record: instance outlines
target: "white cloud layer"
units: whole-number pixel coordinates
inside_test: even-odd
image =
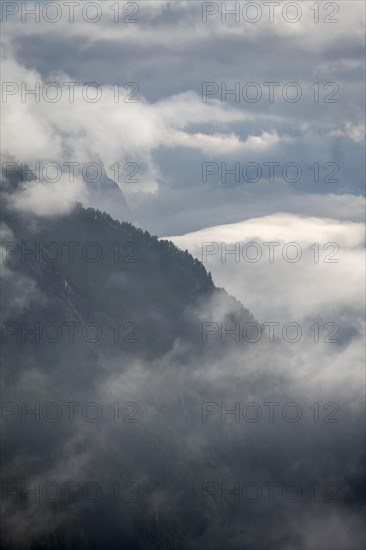
[[[293,321],[302,322],[307,319],[322,319],[328,315],[328,321],[335,321],[343,316],[346,311],[358,321],[362,321],[364,306],[364,282],[365,278],[364,245],[365,239],[364,224],[360,223],[287,214],[273,214],[232,224],[207,228],[193,233],[168,238],[181,248],[187,248],[192,254],[205,262],[205,266],[212,274],[216,284],[225,288],[240,300],[257,316],[259,321]],[[269,261],[271,248],[266,243],[279,243],[273,249],[273,262]],[[299,255],[299,260],[294,264],[286,258],[293,259]],[[309,249],[315,243],[319,243],[319,248]],[[247,246],[254,241],[257,246]],[[298,247],[286,245],[296,243]],[[249,261],[258,258],[256,262]],[[229,253],[236,250],[236,254]]]

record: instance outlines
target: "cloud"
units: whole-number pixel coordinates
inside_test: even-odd
[[[360,331],[363,315],[364,277],[364,223],[278,213],[227,225],[210,227],[189,234],[168,238],[181,248],[186,248],[195,256],[204,261],[206,268],[212,272],[215,283],[225,288],[244,303],[250,310],[255,312],[260,321],[280,320],[284,322],[324,319],[328,316],[328,321],[351,323]],[[277,243],[272,249],[270,262],[270,243]],[[291,262],[293,258],[298,258],[298,262]]]
[[[24,195],[16,198],[19,208],[28,208],[38,214],[44,211],[43,203],[52,204],[48,213],[65,212],[76,199],[83,200],[86,196],[86,191],[77,169],[75,182],[70,180],[70,170],[65,163],[74,162],[84,165],[96,159],[101,160],[103,170],[109,171],[117,162],[122,166],[131,159],[140,167],[144,175],[143,181],[138,185],[128,185],[122,186],[126,193],[155,193],[159,185],[160,173],[152,154],[162,146],[177,146],[196,147],[208,154],[214,151],[230,150],[247,146],[231,135],[214,135],[193,134],[183,129],[193,123],[204,122],[221,124],[245,118],[241,112],[217,103],[205,106],[194,93],[186,93],[151,104],[142,99],[137,103],[116,105],[113,91],[107,87],[100,88],[101,100],[95,103],[84,100],[84,89],[75,91],[75,101],[70,103],[70,89],[62,83],[72,81],[63,74],[55,74],[53,82],[58,82],[60,102],[38,102],[31,98],[21,101],[21,86],[32,89],[39,85],[42,94],[46,84],[37,72],[20,66],[14,59],[9,59],[4,63],[8,81],[19,83],[19,94],[10,94],[7,100],[3,123],[8,129],[4,149],[33,169],[37,162],[57,162],[64,165],[65,177],[53,184],[46,181],[29,184]],[[258,139],[260,143],[279,141],[275,135],[264,133]],[[251,136],[247,141],[250,146],[255,138]],[[23,129],[20,135],[18,129],[21,125]]]
[[[345,124],[343,129],[335,130],[329,133],[331,137],[347,137],[351,139],[357,143],[364,141],[365,137],[365,124],[359,124],[355,125],[349,121],[345,123]]]
[[[50,483],[64,491],[55,504],[43,497],[36,503],[32,493],[24,500],[9,494],[3,505],[3,525],[6,544],[18,547],[24,539],[47,541],[56,536],[59,545],[88,536],[91,548],[104,540],[113,548],[133,539],[140,548],[146,546],[146,538],[161,548],[161,533],[170,542],[184,547],[223,548],[309,548],[339,547],[348,532],[348,547],[357,550],[365,535],[362,508],[364,397],[364,351],[362,311],[362,223],[277,213],[237,224],[203,230],[204,238],[232,242],[255,238],[261,241],[296,239],[305,249],[314,239],[337,239],[342,247],[338,264],[311,263],[312,254],[299,264],[279,262],[259,264],[219,262],[208,265],[218,283],[222,282],[252,309],[259,322],[274,321],[280,324],[271,343],[266,329],[257,342],[236,341],[231,331],[254,320],[237,302],[221,292],[186,305],[173,325],[175,332],[166,349],[155,348],[142,355],[102,340],[94,344],[79,340],[14,346],[7,351],[2,392],[5,402],[41,407],[39,423],[33,413],[9,415],[4,423],[3,444],[8,454],[2,473],[4,481],[24,482],[30,490],[38,482],[43,490]],[[81,306],[79,294],[56,295],[39,263],[33,271],[50,297],[52,315],[81,318],[83,309],[96,313],[93,301],[102,287],[108,291],[101,311],[110,329],[111,320],[104,303],[110,302],[115,312],[116,294],[125,309],[126,281],[141,297],[141,319],[153,332],[157,326],[157,343],[170,332],[166,308],[166,287],[161,288],[154,300],[144,300],[137,278],[112,276],[107,282],[98,269],[89,282],[91,300]],[[48,319],[47,305],[36,300],[26,303],[26,312],[19,311],[22,320]],[[301,338],[294,343],[283,337],[283,325],[292,320],[302,328]],[[293,504],[282,496],[288,482],[301,487],[301,499]],[[262,497],[257,503],[249,502],[243,490],[248,483],[260,488]],[[102,488],[102,497],[95,503],[85,498],[85,488],[91,483]],[[84,407],[91,402],[103,412],[98,422],[89,422]],[[214,323],[219,331],[205,343],[202,338],[202,322]],[[200,237],[196,233],[179,237],[181,246],[196,248]],[[337,322],[339,343],[324,341],[331,331],[323,326],[328,322]],[[126,501],[126,482],[138,487],[138,500],[133,504]],[[45,407],[51,417],[56,403],[63,413],[61,421],[49,422]],[[72,422],[67,419],[65,403],[75,403],[75,417]],[[74,501],[68,497],[66,489],[70,483],[76,485]],[[127,414],[137,413],[138,423],[123,422]],[[239,486],[241,497],[220,492]],[[330,503],[325,499],[335,487],[336,502]],[[314,339],[314,322],[319,321],[319,342]],[[252,423],[253,403],[261,418]],[[268,483],[274,484],[274,499],[269,499]],[[211,403],[210,415],[203,421],[207,403]],[[15,238],[5,226],[4,239]],[[115,487],[121,488],[121,499],[116,501]],[[80,270],[75,269],[74,284],[80,280]],[[63,288],[63,270],[60,265],[59,282]],[[269,414],[269,404],[274,405],[273,422]],[[29,298],[35,289],[25,286]],[[225,340],[219,330],[228,332]],[[244,520],[251,528],[243,529]]]
[[[202,134],[201,133],[193,134],[182,133],[176,134],[172,137],[171,146],[180,146],[200,149],[207,156],[222,154],[221,155],[240,153],[256,150],[263,150],[270,149],[272,145],[277,144],[281,141],[285,141],[289,138],[281,138],[275,133],[264,132],[259,136],[249,136],[243,143],[239,137],[234,135]]]
[[[5,424],[4,437],[7,453],[2,477],[36,483],[100,483],[105,500],[91,504],[79,490],[75,501],[33,503],[32,498],[3,502],[6,542],[32,544],[121,548],[165,547],[309,549],[360,549],[365,539],[362,504],[364,412],[364,270],[363,127],[359,122],[363,116],[364,6],[359,2],[330,6],[319,4],[320,23],[314,23],[315,12],[301,3],[302,21],[292,24],[285,20],[280,6],[273,23],[236,21],[232,15],[223,24],[220,12],[203,24],[201,2],[139,2],[140,24],[113,23],[112,3],[100,3],[104,15],[99,23],[61,21],[54,24],[15,21],[3,24],[4,80],[32,87],[52,81],[61,84],[62,99],[56,103],[11,94],[2,106],[7,152],[20,163],[59,162],[100,163],[104,173],[113,178],[112,166],[135,162],[139,166],[138,183],[116,177],[140,226],[174,241],[200,258],[203,242],[218,243],[219,250],[204,263],[216,282],[242,301],[261,323],[275,322],[276,342],[269,342],[266,330],[258,343],[236,342],[232,335],[222,342],[222,328],[233,329],[239,306],[221,295],[186,310],[175,326],[181,330],[166,352],[152,350],[150,360],[112,346],[79,344],[33,346],[29,354],[15,345],[10,356],[12,369],[4,368],[6,400],[21,403],[100,403],[104,411],[101,422],[88,422],[79,413],[75,422],[34,422],[31,413],[24,423],[15,415]],[[13,207],[36,216],[53,216],[70,211],[75,200],[90,202],[90,191],[79,168],[72,182],[66,174],[56,182],[29,181],[10,199]],[[263,177],[256,182],[241,181],[227,184],[217,175],[205,184],[202,180],[202,161],[221,163],[299,162],[304,174],[298,185],[284,181],[278,174],[271,184]],[[48,306],[62,310],[64,303],[47,302],[32,276],[4,267],[5,319],[31,312],[43,318]],[[266,86],[261,101],[222,101],[219,94],[202,103],[202,81],[212,81],[229,89],[237,82],[281,82],[274,102],[268,101]],[[220,498],[220,488],[256,482],[264,493],[259,504]],[[149,319],[160,343],[171,329],[158,302],[144,304],[144,320]],[[64,82],[99,82],[103,98],[95,104],[84,100],[79,87],[71,104]],[[224,411],[253,402],[260,404],[263,417],[259,422],[237,421]],[[112,275],[102,283],[111,291],[111,304],[137,283],[134,277]],[[139,485],[138,505],[116,502],[114,489],[128,480]],[[123,84],[138,83],[138,103],[115,102],[113,82]],[[139,423],[114,422],[117,401],[124,415],[128,403],[139,404]],[[285,483],[300,483],[305,497],[293,505],[280,497]],[[294,104],[283,99],[283,84],[296,81],[302,88],[302,100]],[[201,323],[207,320],[217,326],[219,346],[203,343]],[[256,264],[242,258],[245,243],[256,240],[263,256]],[[302,336],[296,343],[284,338],[283,327],[290,322],[299,324]],[[301,407],[301,422],[289,422],[283,406],[294,402]],[[202,485],[209,481],[219,490],[203,505]],[[279,500],[269,501],[265,483],[279,482]],[[292,245],[284,259],[284,246],[295,241],[303,253],[299,262],[286,261],[297,251]],[[221,242],[231,249],[238,243],[239,261],[231,254],[221,261]],[[202,408],[206,402],[217,404],[217,411],[203,423]],[[326,181],[328,163],[338,165],[337,181]],[[266,403],[279,403],[274,423],[269,421]],[[336,503],[325,502],[330,483],[336,484]],[[268,241],[277,241],[274,263],[268,262]],[[319,163],[320,181],[313,180],[314,163]],[[325,102],[338,87],[336,104]],[[319,483],[320,502],[315,501],[313,487]],[[335,16],[341,21],[328,25],[323,19]],[[15,238],[5,226],[4,240]],[[70,302],[68,312],[75,316],[76,306]],[[117,206],[101,200],[107,211]],[[339,259],[339,263],[325,263],[328,257]],[[334,412],[338,422],[325,421]],[[338,343],[327,341],[334,332]],[[318,322],[319,342],[314,341]]]
[[[40,23],[22,23],[17,15],[4,24],[4,80],[34,87],[35,83],[76,81],[82,83],[98,81],[102,87],[102,100],[94,104],[84,101],[79,89],[74,103],[67,102],[67,90],[63,87],[63,99],[56,103],[34,103],[31,95],[22,103],[18,95],[9,97],[2,110],[8,136],[4,147],[21,162],[76,160],[84,164],[99,158],[109,177],[113,176],[110,166],[135,162],[140,169],[139,183],[130,183],[122,176],[119,182],[129,204],[136,209],[140,223],[149,218],[158,198],[162,209],[166,183],[169,188],[182,187],[182,178],[192,188],[191,158],[196,152],[201,154],[201,161],[217,157],[219,162],[228,158],[249,156],[248,161],[256,160],[262,153],[269,157],[262,160],[298,161],[304,165],[339,163],[343,176],[330,187],[306,181],[301,183],[302,190],[314,192],[363,193],[362,163],[364,131],[359,122],[363,107],[362,85],[357,68],[363,65],[362,37],[361,33],[363,6],[354,1],[353,10],[319,7],[319,23],[314,23],[315,11],[302,7],[301,22],[293,24],[286,21],[281,7],[275,9],[274,23],[269,23],[267,6],[259,22],[253,23],[230,16],[223,23],[220,12],[202,23],[202,5],[183,2],[139,3],[139,24],[113,23],[113,4],[101,3],[102,19],[94,24],[83,21],[77,7],[75,23],[69,23],[64,10],[60,21],[52,24],[41,19]],[[230,89],[236,83],[256,82],[262,85],[262,99],[256,103],[235,100],[229,93],[227,102],[221,102],[219,93],[204,105],[201,98],[203,81],[213,81]],[[74,194],[87,203],[88,197],[81,178],[73,192],[67,184],[50,186],[55,202],[50,211],[69,209]],[[137,82],[140,103],[115,103],[111,84]],[[167,171],[159,162],[165,150],[177,158],[184,149],[184,173],[179,169]],[[302,99],[294,105],[283,100],[283,86],[294,81],[302,88]],[[268,101],[268,90],[263,82],[279,82],[274,103]],[[334,89],[327,87],[329,79],[338,87],[337,103],[323,103]],[[153,231],[162,223],[159,212],[149,224]],[[319,84],[319,102],[314,101],[315,81]],[[191,193],[190,206],[195,208],[196,193]],[[178,199],[179,204],[188,198],[181,192]],[[340,20],[333,24],[323,22],[326,18]],[[220,223],[233,221],[226,216],[220,219]],[[294,15],[294,8],[289,7],[289,19]],[[284,56],[284,51],[292,51],[292,56]],[[45,190],[41,186],[38,192],[44,196]],[[227,193],[225,203],[232,199]]]

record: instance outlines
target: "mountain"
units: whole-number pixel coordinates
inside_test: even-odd
[[[6,487],[9,479],[32,486],[38,483],[80,484],[97,483],[106,492],[117,483],[124,495],[118,503],[103,499],[92,510],[79,493],[75,503],[62,500],[55,509],[41,499],[40,509],[17,489],[15,499],[7,499],[3,513],[5,528],[5,548],[50,548],[98,548],[103,544],[113,548],[182,548],[202,532],[207,521],[199,509],[202,472],[208,467],[214,455],[205,457],[199,443],[202,426],[200,419],[206,386],[195,377],[204,364],[225,356],[226,348],[218,332],[206,343],[202,337],[203,322],[256,322],[250,313],[222,289],[217,289],[202,263],[170,242],[158,238],[126,222],[119,222],[104,212],[77,204],[69,214],[52,217],[37,217],[14,211],[10,195],[22,191],[15,180],[3,186],[2,235],[2,400],[6,403],[3,430],[2,480]],[[66,416],[66,403],[93,404],[104,412],[98,424],[82,417],[72,422]],[[123,424],[103,421],[117,402],[123,412]],[[62,411],[61,421],[50,421],[44,407]],[[139,494],[138,504],[125,502],[136,490]],[[11,529],[14,522],[21,524],[17,534]],[[196,494],[197,504],[191,503],[192,491]],[[96,512],[98,523],[91,518]],[[15,407],[17,414],[8,414]]]
[[[88,204],[92,207],[98,208],[103,211],[108,211],[110,215],[128,222],[133,222],[133,216],[129,208],[122,191],[115,181],[108,177],[103,168],[101,177],[96,182],[84,180],[87,184],[88,194]]]
[[[4,200],[4,195],[10,197],[15,194],[20,194],[26,189],[31,188],[32,184],[42,182],[47,185],[47,180],[43,181],[45,177],[49,178],[48,184],[52,181],[52,177],[66,177],[66,182],[71,183],[78,175],[84,186],[83,192],[84,196],[84,202],[91,207],[97,207],[102,210],[106,210],[113,216],[124,221],[133,222],[133,216],[129,208],[121,188],[116,182],[109,178],[100,158],[97,162],[86,164],[82,166],[81,173],[77,174],[76,168],[56,163],[49,163],[55,165],[53,168],[41,163],[36,163],[31,167],[25,163],[18,162],[15,158],[9,155],[2,154],[2,179],[1,183],[3,200]]]
[[[152,358],[168,352],[177,340],[183,341],[198,353],[202,343],[202,322],[217,321],[210,317],[198,318],[196,310],[217,299],[241,321],[255,322],[248,311],[221,289],[217,289],[202,263],[195,259],[186,251],[179,250],[172,242],[161,240],[125,222],[120,223],[101,211],[76,205],[71,213],[53,218],[33,218],[4,209],[3,222],[9,237],[3,239],[3,253],[6,257],[4,267],[8,274],[3,281],[3,318],[19,327],[23,324],[30,327],[38,322],[43,327],[52,322],[68,334],[62,323],[77,323],[81,326],[95,323],[104,335],[99,345],[107,350],[117,337],[112,326],[118,325],[123,332],[123,326],[130,325],[125,329],[125,340],[129,340],[128,333],[139,333],[138,337],[130,337],[138,345],[124,347],[123,352]],[[21,330],[16,336],[7,338],[8,347],[14,347],[11,353],[23,353],[18,345],[21,341]],[[24,303],[16,315],[19,287],[28,288],[34,289],[24,298]],[[61,338],[54,348],[65,344]],[[17,278],[24,281],[16,284]]]
[[[80,549],[144,550],[199,549],[311,548],[304,534],[304,525],[323,533],[316,519],[322,516],[326,529],[338,524],[354,532],[354,540],[363,542],[364,482],[362,471],[364,452],[359,431],[362,421],[324,422],[338,405],[325,396],[323,422],[311,423],[316,398],[310,391],[301,370],[301,346],[260,340],[249,342],[224,332],[258,323],[242,304],[217,287],[201,262],[169,241],[161,240],[127,222],[118,222],[106,213],[77,204],[68,214],[38,217],[14,209],[14,193],[24,192],[16,174],[2,184],[1,385],[1,477],[2,547],[7,550]],[[303,425],[293,421],[293,406],[301,409]],[[292,488],[298,486],[302,497],[294,502]],[[339,440],[347,440],[347,449],[339,451]]]

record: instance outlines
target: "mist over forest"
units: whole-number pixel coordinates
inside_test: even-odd
[[[364,5],[356,0],[326,3],[189,2],[166,0],[131,2],[92,2],[70,7],[66,2],[2,2],[3,56],[1,178],[1,547],[5,550],[83,549],[180,550],[361,550],[366,544],[365,522],[364,161]]]

